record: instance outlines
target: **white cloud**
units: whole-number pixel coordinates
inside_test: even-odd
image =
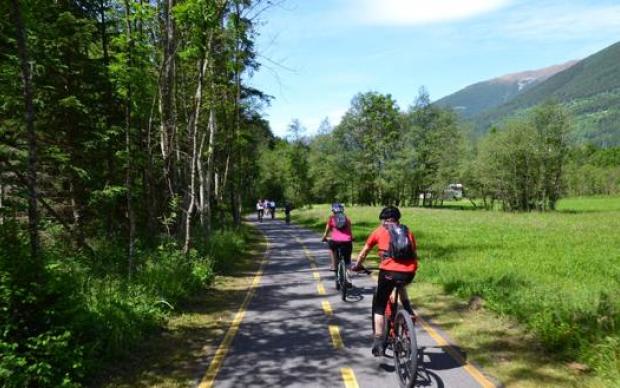
[[[620,5],[598,6],[572,5],[556,3],[545,6],[529,6],[516,9],[500,28],[510,37],[548,41],[569,40],[594,35],[608,35],[620,33]]]
[[[375,25],[417,25],[460,20],[469,18],[501,8],[509,4],[512,0],[352,0],[351,7],[357,8],[353,13],[356,18],[363,23]]]

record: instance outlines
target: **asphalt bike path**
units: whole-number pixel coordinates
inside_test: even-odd
[[[377,278],[366,275],[354,275],[352,279],[354,287],[344,303],[335,287],[334,273],[329,270],[330,261],[327,246],[321,242],[319,234],[279,220],[266,219],[261,223],[251,220],[267,238],[268,246],[263,263],[245,300],[204,375],[198,381],[199,387],[398,387],[398,382],[391,359],[386,357],[373,357],[370,350],[372,334],[370,315],[372,298]],[[421,319],[416,324],[418,345],[422,353],[416,386],[433,387],[494,387],[494,383],[445,340],[440,331]],[[415,306],[415,294],[410,296]]]

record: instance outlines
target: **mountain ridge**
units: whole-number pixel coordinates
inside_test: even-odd
[[[575,60],[534,70],[529,70],[505,74],[501,76],[475,83],[440,99],[435,102],[438,106],[451,107],[458,111],[464,118],[470,118],[481,112],[500,105],[509,101],[525,90],[576,64],[578,60]]]
[[[560,103],[570,114],[573,122],[572,134],[575,143],[589,143],[605,147],[620,145],[620,42],[617,42],[579,61],[550,66],[539,70],[546,70],[552,74],[541,80],[532,82],[519,89],[519,83],[527,78],[528,71],[509,74],[471,85],[435,102],[438,106],[451,107],[465,120],[472,123],[476,135],[481,136],[487,133],[490,127],[499,125],[508,118],[521,115],[534,106],[550,100]]]

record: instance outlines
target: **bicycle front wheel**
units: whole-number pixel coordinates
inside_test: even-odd
[[[394,340],[393,347],[395,368],[398,375],[400,386],[404,388],[410,388],[414,386],[417,375],[418,350],[415,327],[411,318],[410,314],[403,310],[399,310],[394,323]]]

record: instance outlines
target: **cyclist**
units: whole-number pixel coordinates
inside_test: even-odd
[[[291,203],[287,201],[285,204],[284,210],[285,212],[285,220],[288,225],[290,222],[290,214],[293,208]]]
[[[348,277],[350,280],[350,270],[352,247],[352,242],[353,238],[351,228],[351,221],[344,213],[344,206],[339,203],[333,203],[331,209],[332,213],[327,221],[325,230],[321,241],[327,241],[327,234],[331,232],[331,239],[329,243],[331,259],[331,271],[335,271],[337,266],[335,251],[339,249],[345,261]],[[352,284],[347,280],[346,286],[351,288]]]
[[[276,205],[275,201],[271,200],[270,202],[269,200],[269,207],[271,215],[271,219],[275,219]]]
[[[263,202],[260,199],[257,201],[256,208],[258,219],[260,221],[262,221],[263,216],[264,212]]]
[[[374,323],[372,354],[380,357],[384,352],[383,330],[385,318],[384,314],[388,301],[397,282],[408,284],[414,279],[418,266],[415,237],[407,227],[399,223],[401,216],[399,209],[393,206],[383,208],[379,216],[381,223],[368,238],[363,248],[358,255],[356,263],[352,269],[356,271],[360,270],[367,255],[374,246],[378,246],[379,255],[381,259],[376,296],[372,307]],[[389,256],[395,256],[391,250],[394,246],[391,242],[391,237],[397,229],[407,234],[410,245],[406,251],[408,257],[397,259]],[[401,299],[404,309],[414,316],[405,287],[401,287]],[[399,250],[399,256],[403,256]]]

